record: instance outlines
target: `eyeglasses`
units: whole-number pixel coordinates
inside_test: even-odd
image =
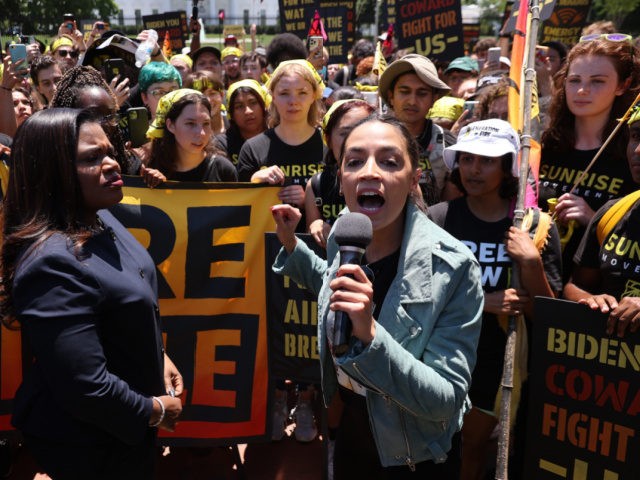
[[[601,34],[595,33],[597,34],[592,34],[580,36],[579,42],[591,41],[595,40],[604,39],[615,42],[623,42],[625,41],[632,45],[633,41],[633,37],[627,34],[619,33],[608,33]]]
[[[68,54],[71,58],[77,59],[80,53],[76,50],[63,50],[59,49],[55,51],[60,57],[65,58],[66,58]]]
[[[115,127],[119,125],[123,119],[123,115],[122,115],[118,113],[113,113],[115,114],[111,114],[104,117],[101,123],[105,126],[111,127]]]
[[[158,89],[154,89],[149,92],[154,98],[158,99],[167,94],[172,92],[176,90],[177,89],[168,90]]]

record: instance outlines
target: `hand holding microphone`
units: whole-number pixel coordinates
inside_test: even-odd
[[[330,287],[333,291],[330,307],[335,313],[335,320],[333,336],[333,352],[336,357],[344,356],[349,348],[349,341],[352,334],[365,343],[370,343],[375,333],[375,325],[372,318],[373,308],[373,288],[371,283],[360,266],[365,250],[372,238],[372,227],[370,219],[365,215],[355,212],[351,212],[340,217],[336,222],[334,236],[340,251],[340,266],[337,277],[330,283]]]

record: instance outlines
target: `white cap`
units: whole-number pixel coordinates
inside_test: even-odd
[[[457,143],[444,149],[444,161],[447,167],[451,170],[455,167],[456,152],[464,152],[476,155],[491,157],[500,157],[509,153],[512,155],[512,173],[515,178],[519,176],[517,157],[520,149],[520,143],[518,135],[508,122],[498,119],[489,119],[471,123],[461,129],[457,139]]]

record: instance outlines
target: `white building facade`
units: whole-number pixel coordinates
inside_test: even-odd
[[[219,9],[225,9],[225,23],[232,24],[243,24],[247,25],[254,23],[261,25],[279,25],[279,11],[278,0],[198,0],[199,17],[203,19],[206,24],[217,24]],[[125,24],[134,24],[137,17],[170,11],[185,10],[189,17],[195,2],[188,0],[147,0],[143,2],[131,0],[115,0],[124,18]]]

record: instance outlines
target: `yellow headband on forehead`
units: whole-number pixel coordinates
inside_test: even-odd
[[[74,42],[71,37],[65,36],[61,36],[54,41],[51,46],[51,52],[55,52],[59,47],[64,46],[69,46],[73,47],[74,43]]]
[[[245,79],[232,83],[228,88],[226,97],[227,101],[227,105],[228,109],[232,97],[236,90],[243,87],[249,88],[257,93],[262,99],[265,105],[265,109],[269,109],[268,108],[271,102],[271,95],[267,92],[265,88],[259,84],[256,80],[250,79]]]
[[[295,60],[289,60],[281,62],[272,74],[269,80],[265,86],[271,92],[271,87],[272,79],[277,76],[278,73],[289,65],[293,64],[297,64],[305,68],[311,72],[315,81],[319,87],[319,93],[316,98],[320,98],[321,95],[325,88],[325,84],[323,82],[321,77],[311,63],[306,60],[297,59]]]
[[[233,56],[240,57],[244,54],[243,53],[239,48],[233,47],[227,47],[222,50],[221,54],[221,58],[222,62],[227,56]]]
[[[191,69],[193,68],[193,60],[188,55],[184,54],[177,54],[172,56],[170,60],[176,59],[181,60]]]
[[[339,107],[347,103],[354,102],[361,102],[366,103],[366,101],[361,99],[346,99],[340,100],[334,102],[326,113],[323,117],[322,123],[322,127],[323,133],[331,117],[337,109]]]
[[[208,89],[212,89],[216,91],[219,91],[215,86],[213,82],[212,82],[207,78],[205,77],[193,80],[193,86],[192,84],[193,89],[197,90],[203,93]]]
[[[189,94],[203,95],[202,93],[196,90],[184,88],[186,89],[179,89],[168,93],[161,97],[157,106],[155,119],[146,132],[146,137],[150,139],[158,139],[164,136],[166,117],[173,105],[180,99]]]

